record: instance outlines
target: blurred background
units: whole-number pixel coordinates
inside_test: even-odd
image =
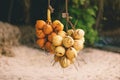
[[[113,51],[120,52],[120,0],[68,0],[68,8],[69,14],[72,18],[71,20],[73,24],[77,21],[78,21],[76,28],[80,28],[84,29],[86,33],[85,38],[86,41],[85,44],[86,47],[96,47],[104,49],[112,50]],[[48,5],[48,0],[0,0],[0,22],[4,24],[4,23],[8,23],[12,25],[17,25],[17,26],[20,30],[22,37],[21,39],[20,37],[20,42],[25,45],[32,46],[34,46],[36,43],[35,27],[34,26],[37,20],[39,19],[46,20],[47,11]],[[62,18],[62,13],[66,12],[65,11],[65,0],[51,0],[50,3],[54,10],[54,13],[52,13],[52,20],[58,19],[65,24],[65,20],[66,19]],[[0,25],[0,29],[1,27],[3,25]],[[71,28],[70,25],[69,28]]]

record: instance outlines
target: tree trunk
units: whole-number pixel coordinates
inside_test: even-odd
[[[104,1],[102,0],[97,1],[99,2],[98,10],[98,14],[96,22],[95,29],[98,30],[99,28],[100,23],[102,18],[103,18],[103,13]]]
[[[12,10],[13,8],[14,0],[11,0],[9,9],[8,14],[8,22],[11,22]]]
[[[31,3],[30,5],[30,0],[23,0],[23,4],[24,14],[25,24],[29,24],[30,22],[30,9]]]

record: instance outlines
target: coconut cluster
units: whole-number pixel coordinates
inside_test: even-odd
[[[54,60],[55,62],[59,62],[62,68],[66,68],[67,67],[71,64],[73,64],[78,54],[78,51],[82,50],[84,46],[84,40],[85,42],[84,38],[85,32],[81,29],[75,29],[77,30],[69,29],[71,30],[66,31],[68,32],[62,31],[58,34],[53,37],[53,39],[52,43],[54,47]]]
[[[77,56],[78,51],[82,50],[84,46],[84,38],[85,32],[81,29],[72,30],[74,29],[67,30],[67,32],[63,31],[64,27],[64,25],[58,20],[53,21],[52,23],[50,13],[48,8],[47,16],[47,20],[46,22],[42,20],[37,20],[35,25],[36,27],[36,35],[38,39],[37,40],[37,44],[38,44],[40,48],[44,49],[49,52],[54,54],[54,59],[55,63],[58,62],[59,62],[62,68],[66,68],[67,67],[71,64],[74,63],[75,60]]]
[[[58,20],[56,20],[52,22],[51,17],[51,11],[48,7],[47,12],[47,20],[46,21],[42,20],[37,20],[35,25],[36,29],[37,43],[41,49],[43,49],[51,53],[54,53],[54,47],[52,43],[53,41],[53,37],[60,33],[60,31],[63,31],[64,27],[64,25]],[[57,47],[57,44],[61,44],[59,42],[54,44],[56,44]],[[56,37],[56,38],[60,38],[58,37],[60,36]],[[60,39],[59,40],[60,42]]]
[[[59,20],[56,20],[52,22],[46,22],[42,20],[37,20],[35,25],[36,29],[37,43],[41,49],[45,49],[47,51],[51,53],[53,53],[54,48],[53,44],[52,43],[53,41],[53,37],[57,35],[57,34],[61,34],[62,30],[63,32],[64,26]],[[62,41],[62,37],[61,40],[59,36],[55,37],[60,39],[58,40],[61,42]],[[55,45],[57,46],[58,45],[62,43],[57,42],[57,43],[54,44]]]
[[[81,29],[72,30],[74,29],[67,30],[67,32],[63,31],[64,27],[64,25],[58,20],[53,21],[53,23],[49,24],[49,26],[53,29],[51,30],[47,30],[51,32],[48,32],[44,29],[48,29],[46,27],[46,25],[48,25],[46,22],[43,22],[43,20],[39,20],[36,22],[36,35],[38,38],[37,43],[40,47],[41,48],[42,48],[49,52],[54,54],[54,59],[55,63],[58,62],[59,62],[62,68],[66,68],[67,67],[71,64],[74,63],[75,60],[78,54],[78,51],[82,50],[84,46],[84,40],[85,42],[84,38],[85,32]],[[40,21],[43,23],[41,24],[43,26],[41,26],[37,24],[41,22]],[[44,26],[43,24],[44,23]]]

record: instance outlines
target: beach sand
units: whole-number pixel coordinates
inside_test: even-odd
[[[77,59],[74,64],[72,64],[68,67],[63,69],[57,62],[54,66],[52,65],[53,61],[53,54],[50,54],[45,52],[38,49],[30,48],[26,46],[19,46],[17,47],[12,47],[12,51],[15,53],[15,57],[11,57],[1,56],[0,59],[0,80],[120,80],[120,53],[111,52],[98,49],[90,48],[86,48],[80,52],[79,53]],[[82,57],[85,61],[86,62],[82,61]]]

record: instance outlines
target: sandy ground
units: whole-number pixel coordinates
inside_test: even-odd
[[[21,46],[17,47],[13,47],[12,49],[16,55],[15,57],[6,57],[4,56],[0,57],[0,80],[120,80],[120,54],[118,53],[119,54],[112,52],[105,51],[89,48],[87,48],[80,52],[78,57],[77,60],[74,65],[69,66],[68,68],[62,69],[58,63],[53,66],[52,65],[53,55],[49,54],[46,55],[45,52],[36,49],[25,47],[27,46]],[[85,64],[82,60],[81,62],[81,57],[83,57],[87,64]]]

